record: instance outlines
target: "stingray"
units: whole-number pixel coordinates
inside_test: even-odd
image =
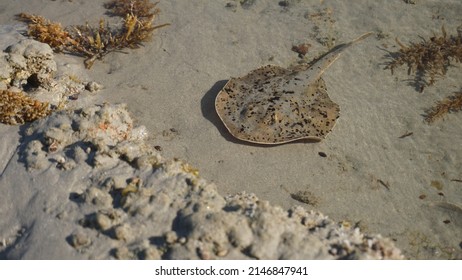
[[[372,34],[369,32],[350,42],[338,45],[311,64],[298,65],[287,68],[273,65],[267,65],[254,70],[244,76],[230,79],[218,94],[215,100],[215,108],[224,125],[235,138],[247,142],[270,145],[281,144],[304,139],[320,141],[333,129],[340,112],[339,106],[329,98],[325,83],[321,76],[324,72],[341,54],[344,50]]]

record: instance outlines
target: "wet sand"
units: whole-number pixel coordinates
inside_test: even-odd
[[[462,72],[459,66],[450,68],[445,78],[420,93],[408,81],[407,69],[401,68],[392,75],[389,70],[384,70],[388,53],[399,50],[395,38],[406,44],[430,37],[444,25],[449,34],[454,34],[461,23],[462,4],[458,1],[433,2],[422,0],[410,5],[402,1],[308,1],[257,1],[242,5],[235,1],[163,1],[158,4],[162,11],[157,23],[171,23],[168,27],[158,30],[152,41],[137,50],[129,50],[128,54],[114,53],[97,62],[87,73],[91,79],[105,85],[99,96],[114,103],[126,102],[137,123],[146,126],[150,134],[149,144],[161,147],[164,158],[181,158],[200,170],[201,177],[216,184],[222,196],[244,191],[286,209],[298,204],[310,210],[320,211],[335,220],[358,226],[363,231],[381,234],[394,240],[406,257],[414,259],[448,259],[461,257],[462,201],[462,149],[459,142],[462,137],[460,114],[451,114],[431,126],[423,122],[423,112],[437,101],[461,89]],[[374,31],[376,35],[349,49],[323,75],[330,98],[340,105],[340,117],[336,126],[326,139],[318,143],[299,142],[269,147],[251,145],[235,140],[221,123],[214,110],[214,97],[230,77],[241,76],[262,65],[273,64],[286,67],[302,60],[292,49],[293,45],[308,43],[311,47],[303,60],[308,61],[327,51],[330,46],[349,41],[368,31]],[[0,4],[0,24],[15,24],[14,15],[21,12],[37,13],[66,25],[97,21],[104,14],[103,1],[24,1],[12,1]],[[293,198],[296,193],[304,193],[310,199],[304,203]],[[409,137],[399,137],[412,131]]]

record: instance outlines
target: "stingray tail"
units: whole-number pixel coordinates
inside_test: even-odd
[[[307,69],[312,71],[311,75],[309,78],[309,83],[313,82],[319,79],[326,69],[338,59],[343,52],[349,47],[359,42],[373,34],[373,32],[368,32],[349,42],[341,44],[333,48],[325,54],[311,64],[312,66]],[[313,76],[313,72],[316,73]]]
[[[352,41],[348,43],[344,44],[347,47],[351,46],[359,42],[373,34],[375,32],[368,32],[360,36]]]

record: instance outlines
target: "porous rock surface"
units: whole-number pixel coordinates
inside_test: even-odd
[[[21,143],[12,161],[17,163],[6,167],[0,180],[3,194],[0,203],[13,205],[1,223],[0,232],[3,242],[0,248],[0,256],[4,258],[41,258],[200,259],[311,259],[354,258],[366,259],[401,258],[400,252],[389,240],[376,236],[363,235],[359,230],[338,225],[320,213],[310,212],[298,207],[285,211],[246,193],[223,197],[217,193],[216,187],[198,176],[198,171],[180,160],[165,160],[145,142],[146,132],[144,127],[135,127],[124,105],[101,104],[75,110],[59,111],[22,129]],[[22,180],[13,180],[20,175]]]
[[[80,102],[75,102],[85,90],[89,93],[98,91],[102,86],[92,81],[85,81],[80,77],[80,73],[71,73],[72,65],[67,64],[59,69],[52,50],[48,45],[31,39],[21,39],[6,47],[0,54],[0,90],[4,91],[2,97],[8,96],[12,99],[22,100],[23,99],[43,102],[43,106],[36,106],[38,113],[46,108],[53,110],[73,107]],[[20,103],[7,105],[2,102],[0,105],[0,117],[3,123],[12,124],[23,124],[24,115],[20,113],[28,110],[29,114],[34,114],[35,108],[21,108],[26,105]],[[0,27],[0,35],[10,35],[12,32]],[[18,107],[15,110],[12,106]],[[5,44],[2,40],[1,44]],[[32,104],[35,102],[27,102]]]
[[[56,62],[53,59],[53,50],[46,44],[41,43],[31,39],[25,39],[8,47],[5,51],[2,60],[7,62],[7,71],[3,70],[2,78],[8,81],[11,85],[19,88],[28,83],[28,81],[33,79],[37,86],[41,85],[45,87],[50,86],[53,75],[57,70]]]

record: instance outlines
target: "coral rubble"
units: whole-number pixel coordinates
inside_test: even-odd
[[[0,122],[12,125],[30,122],[48,115],[54,110],[65,107],[70,97],[80,93],[86,89],[91,90],[97,90],[100,86],[93,82],[86,83],[71,75],[58,74],[58,68],[54,58],[53,52],[49,45],[30,39],[24,39],[8,47],[0,55]]]
[[[20,89],[31,88],[36,88],[40,87],[45,88],[49,88],[52,86],[52,82],[57,70],[57,66],[53,56],[53,52],[48,45],[29,39],[24,39],[17,43],[9,46],[5,51],[0,54],[0,68],[2,88],[15,87]]]
[[[125,106],[105,104],[90,106],[76,110],[62,110],[33,123],[25,132],[21,160],[34,176],[34,184],[30,190],[34,198],[22,211],[29,211],[35,206],[52,205],[43,215],[39,213],[27,215],[28,219],[35,217],[35,224],[47,224],[48,230],[57,233],[40,237],[40,227],[25,228],[23,234],[32,237],[21,241],[24,246],[16,246],[16,242],[10,242],[3,250],[5,258],[42,258],[161,259],[399,259],[403,257],[391,240],[375,235],[362,234],[359,229],[335,223],[322,214],[295,207],[287,211],[258,199],[255,195],[243,193],[224,197],[217,192],[216,186],[199,177],[197,170],[180,160],[164,160],[156,150],[146,143],[147,135],[144,127],[135,126]],[[50,182],[59,178],[59,187],[45,183],[34,196],[37,182]],[[42,244],[55,244],[46,250],[49,255],[43,255],[39,249]],[[4,177],[18,175],[6,170]],[[51,192],[62,198],[50,197],[46,194]],[[23,192],[29,186],[19,186]],[[29,240],[42,240],[35,243]],[[58,202],[53,205],[50,200]]]

